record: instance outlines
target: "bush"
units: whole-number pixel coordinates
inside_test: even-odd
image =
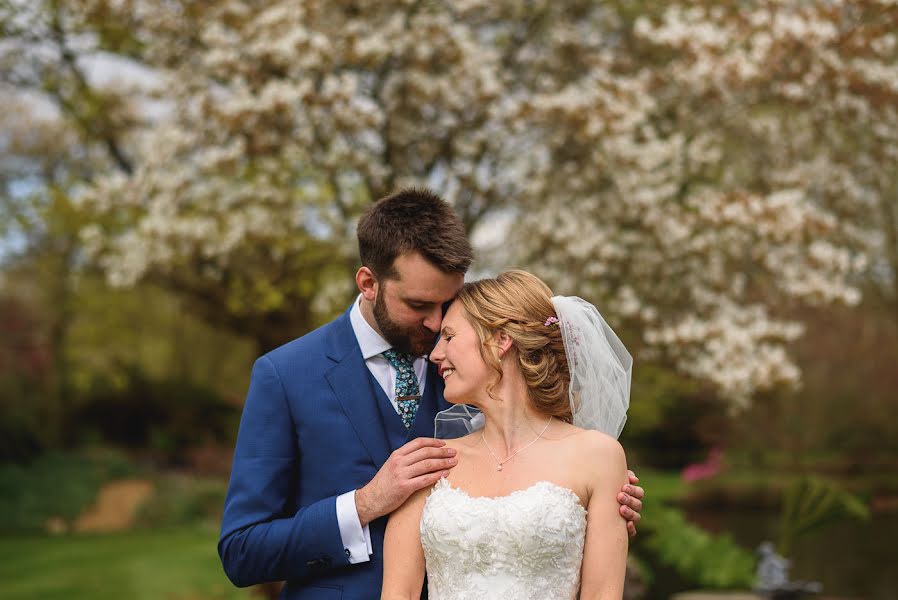
[[[0,533],[44,531],[47,520],[51,518],[60,518],[69,523],[75,520],[96,497],[98,489],[104,482],[133,475],[136,468],[120,455],[115,453],[71,454],[52,452],[24,464],[0,464]]]
[[[47,414],[41,414],[41,408],[51,405],[53,374],[51,368],[51,351],[42,333],[42,325],[31,308],[22,301],[7,295],[0,295],[0,462],[24,462],[34,459],[45,447],[45,441]]]
[[[754,581],[755,555],[737,544],[727,535],[714,535],[687,521],[682,511],[674,506],[685,498],[688,491],[681,478],[675,473],[660,473],[647,470],[640,475],[643,485],[649,492],[650,496],[644,507],[638,535],[632,548],[644,559],[648,567],[663,566],[675,572],[679,579],[688,586],[718,589],[734,589],[750,587]]]
[[[645,546],[658,561],[673,568],[685,579],[693,585],[715,589],[731,589],[748,588],[753,585],[756,560],[754,554],[737,545],[729,535],[713,535],[694,525],[688,523],[680,510],[668,507],[658,507],[652,510],[642,529],[647,531],[648,535]]]
[[[45,445],[39,434],[38,420],[25,411],[8,408],[4,405],[0,410],[0,463],[26,463],[38,457],[45,449]]]
[[[212,390],[180,379],[152,380],[135,368],[126,369],[126,381],[116,386],[108,382],[98,386],[82,403],[81,408],[74,414],[73,427],[80,432],[81,437],[126,448],[151,449],[169,463],[183,464],[186,449],[211,442],[232,445],[240,414],[238,408],[226,402]]]
[[[137,521],[137,526],[148,527],[183,526],[203,522],[218,525],[221,518],[227,486],[227,481],[219,479],[198,479],[182,475],[167,475],[158,480],[155,494],[141,509]]]
[[[641,364],[639,369],[633,374],[632,402],[628,411],[628,420],[619,440],[627,450],[629,462],[642,468],[679,469],[690,463],[703,459],[709,446],[720,443],[719,434],[726,419],[725,405],[708,390],[667,368],[650,364]]]

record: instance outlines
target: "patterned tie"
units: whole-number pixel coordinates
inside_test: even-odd
[[[419,383],[413,365],[412,356],[391,349],[382,353],[387,359],[390,364],[397,372],[395,390],[399,416],[408,430],[415,418],[418,407],[419,393]]]

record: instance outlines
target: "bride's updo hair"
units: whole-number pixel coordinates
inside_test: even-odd
[[[545,325],[548,318],[557,316],[551,299],[553,294],[550,288],[536,276],[521,270],[511,270],[502,273],[495,278],[466,283],[456,298],[466,311],[466,316],[481,340],[481,356],[488,366],[495,370],[499,377],[487,387],[487,392],[493,399],[492,389],[501,381],[502,373],[499,356],[487,346],[494,346],[493,335],[501,331],[509,336],[516,352],[509,355],[517,361],[529,390],[529,398],[538,411],[572,423],[572,413],[568,394],[570,375],[560,327],[556,324]]]

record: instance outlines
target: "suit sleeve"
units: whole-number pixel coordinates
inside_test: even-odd
[[[262,356],[254,364],[249,390],[240,423],[231,476],[226,497],[218,550],[226,574],[235,585],[242,587],[264,582],[319,575],[331,569],[349,564],[342,544],[336,511],[336,496],[323,499],[294,511],[292,497],[298,471],[299,454],[293,420],[279,375],[269,358]]]

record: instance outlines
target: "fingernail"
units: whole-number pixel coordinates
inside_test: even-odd
[[[633,489],[631,486],[627,485],[624,488],[624,489],[627,493],[631,494],[633,493]]]
[[[448,477],[449,473],[449,471],[444,471],[442,474],[442,476],[443,478]]]
[[[456,464],[457,464],[458,460],[454,458],[450,458],[449,460],[448,458],[448,462],[453,465]]]
[[[457,451],[454,449],[449,448],[448,450],[447,448],[447,455],[452,456],[456,455]]]
[[[620,497],[621,495],[620,499],[623,501],[627,501],[629,498],[630,497],[626,494],[621,494]]]

